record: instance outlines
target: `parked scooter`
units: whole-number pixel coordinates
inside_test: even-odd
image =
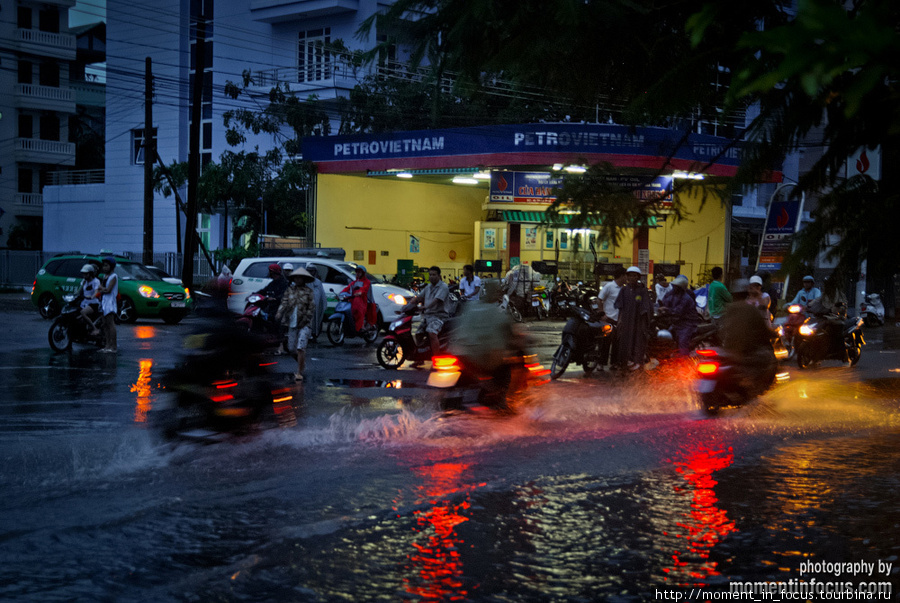
[[[378,338],[378,330],[375,325],[365,324],[361,332],[356,331],[354,319],[351,312],[350,293],[342,292],[339,296],[339,301],[335,308],[335,312],[325,319],[323,328],[330,342],[335,346],[341,346],[346,338],[362,337],[367,345],[372,343]]]
[[[66,304],[52,324],[48,332],[48,339],[50,347],[57,352],[62,352],[71,349],[73,343],[96,345],[101,348],[104,344],[104,339],[102,333],[96,337],[91,335],[91,330],[98,329],[103,317],[98,312],[90,327],[81,316],[81,309],[75,300],[75,296],[66,294],[63,298]]]
[[[473,406],[483,406],[498,410],[508,410],[512,398],[531,387],[546,383],[548,371],[538,362],[536,355],[519,352],[507,358],[501,365],[490,373],[486,373],[483,368],[465,358],[452,355],[437,356],[433,358],[433,368],[426,383],[431,387],[443,390],[441,405],[444,410],[457,410]]]
[[[826,315],[814,314],[799,327],[795,340],[796,354],[798,366],[802,369],[808,368],[817,363],[828,359],[849,360],[850,366],[855,366],[860,360],[862,348],[865,343],[862,330],[864,323],[863,317],[851,318],[847,319],[845,313],[835,318],[830,318]],[[835,337],[835,329],[841,329],[841,336],[839,340]]]
[[[859,314],[863,319],[866,327],[872,328],[885,325],[885,309],[881,300],[881,296],[876,293],[865,294],[865,302],[860,304]]]
[[[408,360],[412,362],[431,360],[432,351],[429,339],[425,337],[418,337],[414,330],[414,321],[415,311],[409,311],[391,324],[387,333],[376,350],[376,357],[379,364],[386,369],[397,369]],[[439,335],[440,347],[446,350],[453,324],[451,319],[445,323]]]
[[[778,373],[776,355],[771,348],[763,347],[751,358],[742,358],[727,352],[720,348],[711,348],[696,350],[695,355],[696,360],[694,390],[698,393],[702,407],[708,414],[712,415],[725,408],[744,405],[766,392],[774,383],[788,380],[788,373]]]
[[[586,376],[604,363],[611,347],[614,327],[603,319],[603,303],[595,296],[589,305],[590,310],[577,306],[570,310],[570,317],[563,329],[561,343],[554,354],[550,370],[550,377],[555,380],[562,376],[571,362],[581,365]]]

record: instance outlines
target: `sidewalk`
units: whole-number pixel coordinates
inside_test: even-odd
[[[12,293],[0,293],[0,312],[32,311],[37,312],[36,308],[31,302],[30,291],[23,291]]]

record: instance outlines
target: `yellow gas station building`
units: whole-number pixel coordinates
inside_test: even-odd
[[[701,271],[727,262],[730,210],[713,194],[703,204],[704,188],[714,187],[736,172],[740,150],[725,139],[706,135],[689,135],[662,128],[630,128],[615,125],[562,123],[494,126],[363,135],[304,138],[304,157],[316,163],[318,172],[312,192],[314,239],[319,246],[343,248],[349,260],[366,265],[370,272],[391,277],[403,266],[440,266],[445,273],[458,275],[463,265],[480,260],[501,260],[503,273],[511,266],[542,261],[556,262],[562,271],[582,270],[566,276],[585,279],[596,263],[638,264],[646,272],[665,264],[669,272],[684,273],[695,283]],[[563,170],[576,170],[603,160],[621,171],[616,182],[640,195],[648,193],[671,200],[675,194],[688,215],[679,222],[664,214],[648,225],[624,232],[618,246],[600,239],[595,228],[570,229],[565,213],[551,224],[543,213],[553,201],[554,188]],[[680,178],[704,178],[701,186],[677,187],[673,183]]]

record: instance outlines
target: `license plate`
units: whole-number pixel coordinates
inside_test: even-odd
[[[695,390],[699,393],[710,393],[715,389],[716,381],[712,380],[707,380],[697,380],[695,383]]]
[[[175,301],[176,302],[171,302],[170,306],[173,308],[183,308],[187,305],[183,302]]]

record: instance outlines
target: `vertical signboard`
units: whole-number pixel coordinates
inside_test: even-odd
[[[780,270],[784,260],[791,251],[793,234],[798,230],[803,203],[803,197],[793,199],[789,194],[794,185],[789,184],[778,187],[770,200],[768,212],[757,264],[757,270],[763,270],[774,272]]]

